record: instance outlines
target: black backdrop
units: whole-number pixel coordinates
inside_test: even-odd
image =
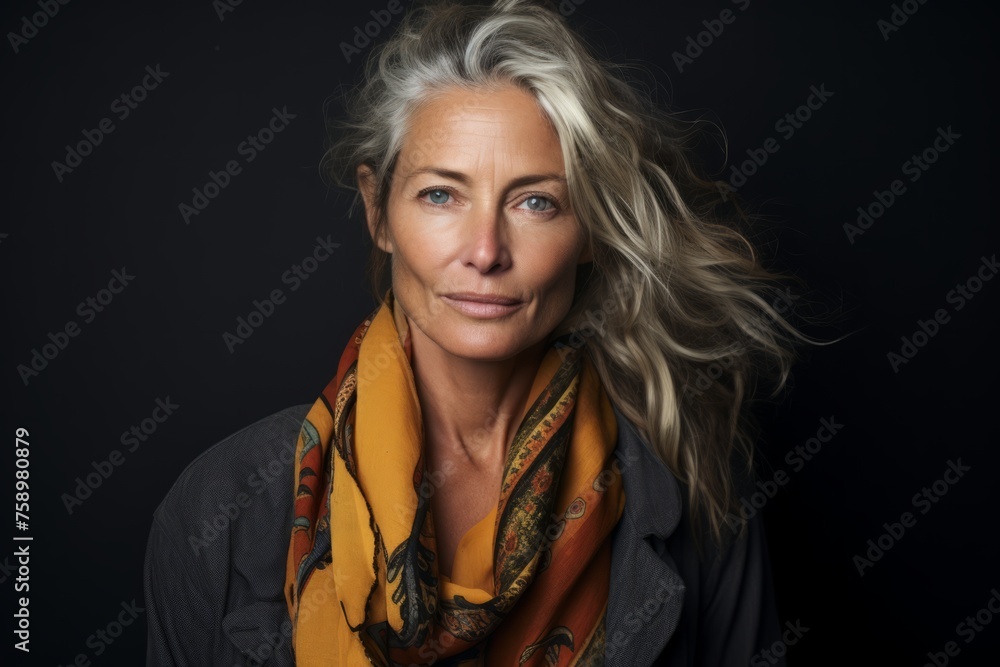
[[[217,440],[280,408],[313,401],[330,377],[349,334],[373,305],[362,276],[368,245],[359,220],[347,218],[347,197],[327,190],[317,174],[324,136],[323,101],[329,94],[356,81],[369,45],[348,61],[341,47],[390,3],[242,2],[223,11],[221,3],[51,3],[49,19],[38,2],[16,0],[2,9],[5,216],[0,224],[0,258],[5,304],[2,487],[9,501],[14,496],[15,428],[30,432],[30,514],[28,531],[9,524],[0,552],[5,636],[11,639],[18,596],[14,535],[30,535],[30,654],[13,652],[17,664],[69,664],[82,653],[96,665],[142,665],[145,641],[144,614],[109,645],[96,637],[131,601],[142,607],[141,566],[152,512],[185,465]],[[844,342],[812,352],[795,370],[791,394],[758,408],[768,479],[783,480],[755,499],[764,506],[782,619],[809,628],[788,654],[791,664],[923,665],[955,641],[951,665],[996,665],[1000,625],[985,608],[1000,583],[993,501],[999,280],[988,281],[1000,243],[994,228],[994,10],[985,3],[798,2],[755,0],[665,3],[660,6],[588,0],[562,10],[611,59],[648,65],[662,103],[707,114],[728,132],[729,162],[718,152],[706,156],[719,178],[732,179],[731,163],[753,172],[738,191],[774,224],[760,242],[773,267],[795,273],[809,283],[813,308],[842,317],[836,327],[806,331],[827,338],[854,330]],[[276,288],[287,298],[245,341],[230,350],[222,336]],[[232,159],[242,168],[189,222],[178,209]],[[312,252],[318,236],[340,245],[294,291],[282,275]],[[793,452],[816,436],[825,418],[843,426],[807,460]],[[276,111],[286,115],[283,129],[257,151],[240,144],[269,124]],[[95,466],[114,471],[81,502],[66,502]],[[158,400],[176,405],[162,423],[146,420],[142,441],[121,435],[154,415]],[[76,159],[66,153],[89,136],[97,145]],[[874,217],[853,235],[860,205]],[[130,106],[120,97],[145,82]],[[797,110],[804,122],[775,124]],[[924,170],[911,160],[928,150]],[[861,573],[855,556],[873,557]],[[903,512],[914,518],[899,537]],[[885,553],[864,554],[880,539]],[[894,366],[888,354],[912,355]]]

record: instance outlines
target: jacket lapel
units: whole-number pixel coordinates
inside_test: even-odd
[[[612,545],[610,590],[606,623],[606,666],[649,666],[658,658],[677,627],[681,612],[685,586],[672,559],[662,546],[664,540],[672,534],[680,521],[682,506],[680,486],[673,475],[642,439],[631,423],[614,407],[618,424],[618,442],[615,454],[624,485],[626,501],[622,516],[615,530]],[[653,538],[661,547],[655,550],[648,538]]]
[[[650,666],[661,653],[676,629],[680,616],[685,586],[672,560],[662,545],[678,526],[682,510],[680,486],[675,478],[641,438],[631,423],[614,407],[618,426],[618,440],[615,453],[617,470],[622,476],[626,497],[623,514],[613,534],[609,599],[606,620],[606,666],[611,667]],[[263,649],[273,657],[263,663],[270,665],[291,665],[290,641],[274,641],[275,630],[288,617],[282,591],[284,572],[275,581],[273,598],[262,604],[234,604],[226,608],[223,629],[231,644],[245,654]],[[290,522],[292,508],[288,506],[285,519]],[[661,548],[655,550],[648,538],[654,539]]]

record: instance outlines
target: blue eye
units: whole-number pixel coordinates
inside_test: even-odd
[[[538,196],[530,196],[521,204],[528,204],[528,209],[537,212],[546,212],[554,207],[553,203],[549,198]],[[543,207],[546,202],[549,207]]]
[[[431,203],[442,205],[446,204],[448,199],[451,195],[445,190],[438,188],[427,190],[420,193],[420,197],[422,198],[429,195]]]
[[[548,196],[538,195],[528,195],[516,208],[539,214],[547,214],[552,213],[558,209],[557,202]],[[417,196],[420,200],[442,208],[447,208],[453,205],[453,196],[446,187],[431,187],[418,192]]]

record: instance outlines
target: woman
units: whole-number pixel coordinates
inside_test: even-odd
[[[686,156],[683,132],[594,58],[554,11],[532,2],[505,0],[489,6],[434,5],[411,11],[394,37],[375,52],[326,166],[337,181],[359,190],[373,244],[373,285],[380,303],[346,344],[336,375],[313,405],[291,408],[242,430],[209,450],[187,469],[156,513],[145,564],[150,664],[389,665],[710,665],[781,664],[788,637],[780,635],[760,517],[745,521],[738,507],[750,460],[744,409],[750,387],[768,362],[779,370],[779,388],[793,359],[792,339],[806,340],[768,304],[767,291],[777,277],[761,267],[743,236],[722,221],[720,192],[696,175]]]

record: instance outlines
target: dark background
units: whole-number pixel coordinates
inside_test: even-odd
[[[331,377],[348,335],[373,306],[362,271],[369,247],[359,218],[347,218],[348,198],[327,189],[317,173],[324,141],[323,100],[357,80],[367,47],[348,63],[339,47],[388,3],[244,2],[222,15],[207,1],[195,3],[68,3],[15,53],[8,38],[2,48],[5,201],[0,254],[5,305],[3,433],[30,430],[31,522],[31,656],[16,653],[14,664],[62,665],[84,652],[95,665],[139,665],[144,661],[144,616],[97,657],[87,637],[114,620],[122,602],[142,601],[141,568],[152,512],[185,466],[213,442],[290,404],[311,403]],[[765,429],[759,443],[771,468],[789,474],[765,508],[781,618],[810,628],[789,653],[791,665],[921,665],[952,640],[962,649],[953,665],[996,665],[1000,618],[966,642],[955,626],[981,609],[1000,582],[995,509],[997,322],[1000,281],[989,282],[959,311],[946,295],[1000,250],[995,214],[995,10],[985,3],[909,2],[916,12],[885,40],[876,23],[894,12],[890,3],[765,1],[664,3],[660,6],[587,0],[563,9],[607,59],[648,66],[659,102],[715,121],[727,131],[729,156],[705,150],[706,163],[720,179],[771,136],[781,145],[739,191],[770,223],[758,241],[771,267],[799,275],[813,291],[795,302],[838,322],[806,332],[827,339],[853,331],[842,343],[815,349],[795,368],[791,392],[755,411]],[[288,298],[233,354],[221,337],[276,287]],[[187,225],[177,208],[234,158],[244,170]],[[852,244],[842,227],[899,178],[907,190]],[[116,128],[60,182],[51,166],[107,116]],[[906,510],[916,515],[916,524],[860,577],[854,562]],[[27,385],[16,370],[72,319],[81,330]],[[62,498],[117,448],[125,461],[70,515]],[[940,308],[951,317],[897,373],[886,358]],[[293,292],[280,276],[326,236],[341,246]],[[297,117],[249,164],[236,148],[283,107]],[[152,414],[157,398],[180,406],[135,452],[124,451],[119,435]],[[940,126],[961,135],[915,183],[902,170],[903,163],[932,144]],[[728,7],[736,18],[681,72],[672,57]],[[911,500],[958,459],[971,469],[924,515]],[[844,428],[797,472],[784,458],[832,417]],[[157,65],[170,74],[122,121],[110,106]],[[99,292],[122,266],[136,278],[88,323],[76,306]],[[787,140],[774,123],[806,102],[811,85],[834,94]],[[13,625],[14,542],[7,540],[0,561],[5,622]],[[17,0],[0,11],[3,33],[17,31],[39,5]],[[13,442],[2,459],[3,487],[13,496]]]

